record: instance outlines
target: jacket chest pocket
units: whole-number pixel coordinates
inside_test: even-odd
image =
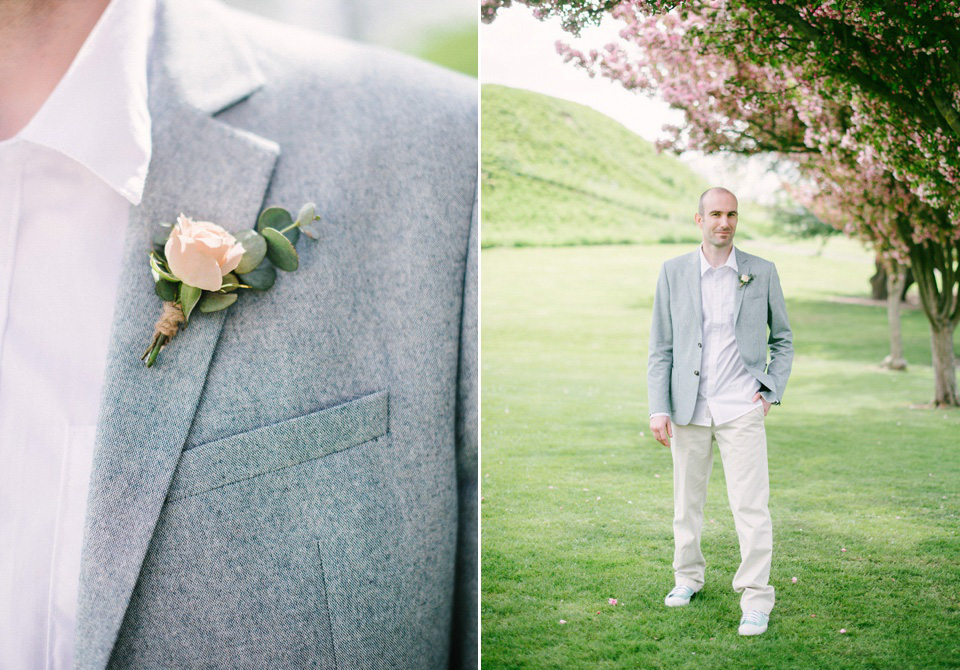
[[[183,452],[166,498],[172,502],[313,460],[377,439],[389,432],[388,392],[381,391],[305,415],[197,446]]]

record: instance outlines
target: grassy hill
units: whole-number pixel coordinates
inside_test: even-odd
[[[486,84],[482,88],[482,246],[544,246],[681,241],[699,241],[699,234],[691,220],[698,196],[709,185],[675,157],[657,153],[654,146],[615,121],[588,107],[532,92]]]

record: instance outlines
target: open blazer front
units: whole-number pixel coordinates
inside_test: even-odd
[[[648,361],[648,396],[650,413],[670,413],[675,424],[686,425],[692,420],[697,398],[702,358],[703,326],[700,261],[699,250],[665,261],[662,267],[655,292]],[[760,393],[768,403],[780,403],[792,367],[793,347],[784,298],[774,263],[735,249],[738,274],[753,276],[748,283],[738,285],[735,296],[734,314],[736,344],[745,367],[761,384]]]
[[[160,0],[150,73],[153,152],[143,203],[131,211],[98,426],[81,568],[76,668],[430,668],[476,665],[476,590],[476,82],[418,62],[246,16],[208,0]],[[300,240],[301,267],[264,293],[245,292],[228,311],[196,315],[149,370],[139,359],[161,310],[147,263],[153,233],[181,213],[237,231],[254,227],[261,208],[275,204],[295,209],[308,200],[318,203],[320,241]]]

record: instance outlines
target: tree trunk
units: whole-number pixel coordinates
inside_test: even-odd
[[[871,288],[871,297],[875,300],[883,300],[888,298],[888,292],[889,274],[886,268],[881,255],[878,253],[875,260],[876,273],[870,278]]]
[[[929,240],[918,243],[913,241],[911,228],[901,219],[898,223],[902,240],[909,244],[910,262],[914,278],[918,286],[922,304],[930,324],[935,393],[933,403],[935,407],[959,407],[953,347],[953,333],[960,320],[960,243]]]
[[[939,407],[947,406],[954,407],[960,405],[958,394],[954,359],[953,336],[955,328],[954,324],[947,324],[940,327],[933,326],[931,330],[931,338],[935,384],[935,391],[934,406]]]
[[[898,265],[895,269],[886,273],[888,282],[887,289],[887,311],[890,339],[890,352],[881,365],[892,370],[907,370],[907,362],[903,355],[903,348],[900,313],[901,305],[901,298],[907,279],[906,268],[902,265]]]

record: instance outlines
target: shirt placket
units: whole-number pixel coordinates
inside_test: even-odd
[[[720,268],[715,268],[710,271],[711,293],[711,343],[709,363],[709,372],[707,388],[707,397],[712,399],[716,397],[717,387],[717,369],[721,339],[722,317],[722,289],[720,281]]]
[[[0,203],[4,203],[0,209],[0,375],[4,374],[2,366],[5,335],[9,309],[10,293],[22,202],[24,167],[22,147],[14,144],[0,149]]]

